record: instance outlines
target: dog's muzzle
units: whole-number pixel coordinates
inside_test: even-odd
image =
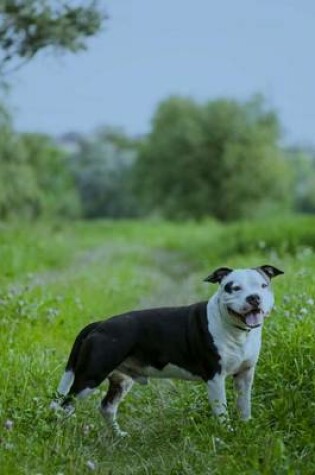
[[[259,307],[255,307],[246,312],[242,313],[239,313],[232,309],[233,308],[228,307],[228,312],[233,316],[239,319],[244,324],[248,327],[251,328],[256,328],[261,326],[263,322],[264,317],[264,313],[263,312]]]

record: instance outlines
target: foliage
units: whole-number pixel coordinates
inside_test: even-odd
[[[290,166],[291,166],[294,178],[294,185],[295,189],[294,198],[295,210],[308,213],[315,213],[315,154],[314,150],[310,149],[294,148],[294,147],[286,151],[286,152]]]
[[[73,184],[71,176],[65,164],[65,156],[50,138],[36,134],[17,134],[13,129],[8,111],[4,107],[0,113],[0,219],[21,218],[33,218],[60,215],[70,217],[78,216],[80,212],[77,194]]]
[[[294,149],[282,151],[277,143],[279,125],[275,115],[267,111],[260,100],[255,99],[243,104],[228,100],[220,100],[200,105],[189,99],[174,98],[161,103],[153,119],[152,130],[148,137],[137,139],[128,136],[118,128],[102,127],[89,137],[71,132],[58,142],[47,136],[36,134],[19,134],[14,131],[9,112],[4,105],[0,106],[0,219],[53,217],[60,216],[73,218],[82,215],[87,218],[111,217],[118,218],[148,215],[164,215],[171,218],[182,219],[213,217],[223,221],[229,221],[285,214],[293,207],[298,211],[315,213],[315,163],[312,152]]]
[[[200,263],[204,258],[209,262],[217,261],[226,262],[236,255],[241,257],[251,254],[263,253],[273,259],[278,259],[288,254],[296,256],[312,253],[315,249],[315,217],[311,216],[295,216],[294,219],[289,215],[285,217],[276,217],[254,221],[242,221],[225,225],[224,227],[216,226],[212,226],[211,236],[195,233],[194,240],[197,249],[189,249],[188,243],[179,238],[177,244],[173,243],[173,248],[182,248],[188,258],[193,255],[196,258],[198,252]]]
[[[77,142],[78,150],[72,157],[71,162],[71,167],[81,199],[83,212],[83,216],[87,218],[95,218],[104,216],[117,218],[138,215],[139,211],[132,187],[132,170],[136,158],[134,148],[131,142],[122,132],[114,129],[103,129],[98,131],[95,135],[89,138],[83,138]]]
[[[0,0],[0,48],[2,52],[2,58],[1,62],[2,70],[10,61],[18,59],[29,60],[40,51],[49,47],[75,52],[85,47],[86,38],[96,34],[100,30],[102,21],[105,16],[99,8],[96,1],[92,0],[84,1],[82,5],[68,2],[47,0],[42,1],[34,0]]]
[[[32,217],[38,214],[39,198],[40,192],[31,166],[27,161],[24,148],[19,138],[14,132],[12,128],[10,119],[5,108],[1,112],[0,141],[0,167],[1,171],[0,178],[0,218],[6,219],[16,214],[22,217]]]
[[[116,473],[184,474],[205,473],[234,475],[260,473],[268,474],[315,473],[314,415],[314,328],[315,256],[314,251],[315,233],[314,218],[291,218],[274,222],[273,246],[248,248],[248,239],[258,242],[263,231],[266,238],[271,222],[266,222],[264,231],[260,222],[248,223],[243,234],[232,225],[222,225],[212,222],[179,224],[160,222],[119,222],[101,221],[48,227],[38,223],[33,226],[3,225],[0,235],[0,254],[6,256],[5,265],[0,268],[1,291],[0,317],[1,321],[0,418],[2,429],[0,451],[2,473],[90,473],[92,466],[95,474]],[[274,283],[276,308],[265,324],[263,344],[253,390],[253,419],[247,424],[240,423],[235,412],[231,386],[227,385],[232,432],[219,426],[210,415],[205,385],[178,381],[152,382],[146,386],[136,385],[121,406],[119,417],[121,425],[131,434],[126,440],[115,440],[111,438],[97,408],[103,391],[77,404],[76,416],[67,418],[57,417],[50,412],[49,406],[75,335],[88,322],[137,307],[186,303],[206,299],[215,288],[202,282],[202,278],[216,265],[251,266],[269,262],[286,270],[285,275]],[[277,250],[287,238],[288,229],[294,230],[296,240],[307,244],[308,249],[290,248],[278,254]],[[228,244],[224,255],[224,237],[229,244],[237,237],[238,245],[233,251]],[[212,248],[221,250],[221,257],[215,257]]]
[[[189,99],[173,97],[160,104],[153,118],[152,129],[140,150],[137,166],[138,187],[142,192],[142,196],[150,210],[154,209],[169,217],[193,217],[198,218],[209,215],[225,220],[254,216],[262,213],[267,206],[274,205],[288,207],[288,187],[290,183],[290,174],[277,142],[279,135],[279,124],[275,114],[267,110],[261,98],[257,97],[243,104],[232,100],[217,100],[201,105]]]
[[[38,134],[22,134],[20,140],[25,150],[26,160],[31,167],[35,176],[36,182],[40,191],[40,195],[39,212],[41,216],[45,215],[50,216],[77,217],[81,214],[81,210],[79,200],[79,196],[75,188],[74,181],[69,169],[68,158],[66,154],[62,150],[50,137]]]

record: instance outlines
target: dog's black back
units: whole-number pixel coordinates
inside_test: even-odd
[[[174,365],[206,381],[213,378],[216,373],[220,371],[219,357],[218,353],[208,329],[207,314],[207,301],[181,307],[167,307],[135,311],[116,316],[104,321],[92,324],[82,330],[76,340],[67,365],[66,370],[73,371],[75,378],[69,394],[75,394],[87,387],[91,388],[98,385],[113,371],[129,360],[133,362],[129,375],[136,378],[141,375],[141,369],[149,366],[161,371],[168,364]]]

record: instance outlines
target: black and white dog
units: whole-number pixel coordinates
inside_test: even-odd
[[[262,326],[265,318],[270,312],[273,306],[274,300],[270,284],[270,279],[284,273],[271,265],[264,265],[253,269],[241,269],[219,268],[207,277],[205,281],[220,284],[219,288],[209,301],[181,307],[159,308],[129,312],[106,320],[90,324],[81,331],[74,342],[65,371],[58,388],[61,404],[66,409],[70,409],[73,396],[83,397],[89,394],[108,377],[109,383],[108,391],[101,403],[101,412],[116,433],[122,435],[116,419],[118,406],[124,396],[131,388],[134,382],[145,384],[148,377],[165,378],[174,378],[204,381],[207,385],[210,404],[215,415],[226,417],[227,413],[225,387],[225,378],[230,375],[234,376],[235,386],[238,396],[237,403],[241,418],[247,421],[251,416],[251,389],[254,373],[260,350]],[[58,407],[58,403],[54,402],[51,407]]]

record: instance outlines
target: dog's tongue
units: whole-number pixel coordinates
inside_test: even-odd
[[[263,317],[262,313],[252,312],[250,314],[246,315],[246,324],[249,324],[247,325],[252,326],[261,325],[263,321]]]

